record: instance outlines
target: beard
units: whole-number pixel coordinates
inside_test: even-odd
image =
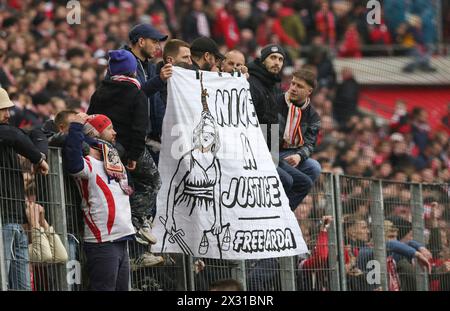
[[[141,48],[140,52],[142,56],[146,59],[151,59],[153,56],[149,53],[143,48]]]
[[[272,66],[274,67],[270,67],[269,72],[276,75],[277,74],[280,72],[281,68],[277,66]]]
[[[211,64],[206,62],[200,69],[206,71],[211,71],[212,67],[212,66]]]

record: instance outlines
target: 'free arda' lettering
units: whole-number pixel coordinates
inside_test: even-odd
[[[296,244],[294,236],[292,232],[288,227],[284,231],[280,229],[272,229],[264,231],[263,230],[243,231],[236,231],[233,243],[233,249],[237,252],[241,251],[247,253],[270,251],[274,251],[279,252],[288,249],[292,249],[296,248]]]

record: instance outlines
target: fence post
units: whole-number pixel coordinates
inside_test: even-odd
[[[7,285],[8,275],[6,269],[6,263],[4,251],[3,238],[2,217],[1,212],[1,208],[0,210],[0,290],[2,291],[6,291],[7,289]]]
[[[195,279],[194,262],[193,257],[188,255],[184,255],[188,260],[183,262],[185,263],[184,268],[187,275],[187,277],[189,284],[188,283],[189,287],[185,290],[191,291],[195,291],[196,290],[195,285]]]
[[[247,289],[246,273],[245,266],[245,260],[236,260],[232,262],[233,266],[231,270],[231,272],[232,278],[240,282],[245,292]]]
[[[424,220],[423,216],[424,214],[424,210],[422,194],[422,184],[411,184],[412,225],[413,231],[413,239],[423,244],[424,244]],[[427,291],[428,289],[427,274],[420,265],[416,265],[416,285],[417,291]]]
[[[49,148],[49,165],[54,175],[50,180],[50,200],[54,204],[54,216],[55,216],[53,225],[55,229],[55,232],[59,234],[66,250],[68,251],[67,226],[65,200],[65,192],[63,176],[62,157],[61,149]],[[65,264],[58,264],[57,270],[60,277],[58,281],[59,285],[58,290],[62,290],[67,291],[68,289],[67,276],[69,272],[67,269],[67,265]]]
[[[333,221],[328,230],[328,264],[330,276],[330,290],[336,291],[340,291],[339,276],[339,267],[337,259],[337,247],[338,249],[337,240],[337,234],[336,223],[338,220],[336,219],[335,204],[334,190],[333,183],[333,175],[329,173],[325,174],[324,188],[326,199],[326,204],[325,211],[326,215],[330,215],[333,217]]]
[[[339,271],[340,291],[347,291],[347,287],[345,267],[344,251],[343,246],[344,248],[344,237],[343,222],[342,211],[341,196],[340,179],[340,175],[336,174],[338,175],[334,175],[334,193],[335,191],[334,199],[335,205],[334,203],[336,217],[334,221],[336,228],[337,245],[336,245],[338,252],[338,256],[339,266],[338,264]]]
[[[188,276],[186,272],[186,256],[183,254],[174,254],[174,256],[179,256],[181,259],[181,264],[182,270],[178,272],[177,273],[176,279],[182,282],[182,289],[179,289],[179,286],[177,290],[181,290],[186,291],[188,290]]]
[[[296,282],[294,266],[294,259],[293,255],[288,257],[283,257],[279,258],[280,268],[281,286],[281,290],[284,291],[294,291],[295,289]]]
[[[373,208],[371,210],[372,224],[371,228],[374,245],[374,259],[378,262],[380,269],[380,279],[382,290],[387,291],[388,289],[387,271],[386,260],[386,245],[384,231],[384,208],[383,201],[382,184],[381,180],[373,180],[371,184],[372,185],[371,194],[373,204]]]

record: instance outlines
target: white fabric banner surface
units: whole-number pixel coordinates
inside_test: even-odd
[[[288,201],[265,141],[252,103],[247,80],[243,77],[232,76],[226,73],[221,76],[216,72],[195,71],[174,67],[173,75],[168,82],[167,106],[163,126],[162,143],[159,164],[162,186],[158,194],[157,209],[153,230],[159,242],[151,249],[155,252],[166,252],[183,253],[198,257],[230,259],[254,259],[296,255],[308,252],[300,229],[294,214],[290,209]]]

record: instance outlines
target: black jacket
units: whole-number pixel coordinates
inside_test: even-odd
[[[310,157],[314,150],[316,145],[317,139],[321,124],[320,116],[310,104],[302,111],[301,126],[301,130],[303,138],[304,143],[302,147],[297,148],[297,153],[302,157],[302,161]],[[289,110],[285,100],[284,94],[282,94],[277,96],[277,100],[279,116],[279,130],[280,146],[280,150],[287,150],[282,148],[284,131],[286,126],[288,115]]]
[[[29,137],[25,132],[15,127],[5,124],[0,124],[0,209],[2,218],[1,220],[3,224],[12,223],[17,223],[21,224],[26,223],[25,210],[25,193],[23,175],[23,170],[20,164],[17,154],[19,154],[30,160],[34,164],[38,164],[42,157],[42,153],[47,154],[47,148],[45,136],[40,131],[33,131]]]
[[[271,146],[271,124],[278,124],[278,115],[276,98],[278,94],[281,94],[281,90],[276,86],[281,81],[280,77],[269,72],[266,69],[259,59],[257,59],[248,65],[249,73],[249,77],[248,81],[250,85],[250,91],[254,107],[260,124],[264,124],[267,125],[267,143],[270,150]]]
[[[136,85],[130,82],[124,81],[103,80],[98,88],[91,97],[89,108],[87,114],[103,114],[109,117],[117,134],[116,140],[127,152],[123,159],[129,159],[137,161],[145,148],[145,139],[148,122],[147,105],[147,99],[144,93],[138,89]]]
[[[157,93],[167,84],[160,78],[156,64],[152,63],[150,60],[142,61],[134,54],[129,46],[125,45],[120,48],[131,52],[135,57],[137,62],[136,79],[141,83],[141,89],[147,97],[147,118],[149,119],[147,124],[146,133],[152,137],[154,117],[152,111],[161,107],[162,103],[160,103],[160,97]],[[105,76],[105,80],[110,80],[110,75],[108,71]]]
[[[337,88],[335,100],[333,105],[334,109],[333,113],[335,118],[341,126],[344,126],[348,119],[353,115],[357,114],[357,108],[359,97],[359,86],[355,79],[351,78],[342,82]]]
[[[269,72],[266,69],[259,59],[257,59],[248,65],[249,73],[249,77],[248,81],[250,85],[250,90],[253,102],[260,124],[278,124],[276,106],[277,108],[276,99],[277,95],[281,94],[281,90],[276,86],[281,81],[280,77]]]

